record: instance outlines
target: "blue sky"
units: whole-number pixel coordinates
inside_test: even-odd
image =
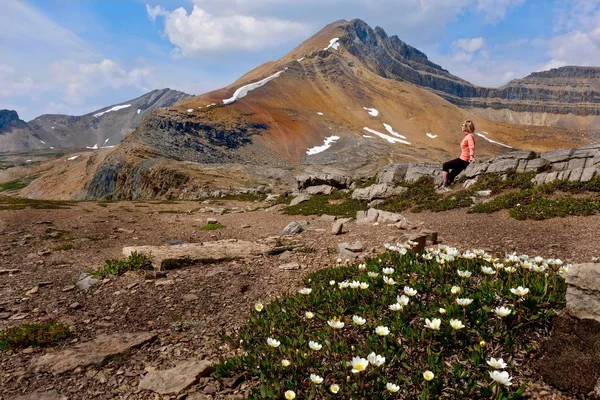
[[[521,78],[532,72],[567,65],[600,65],[600,0],[84,0],[7,0],[0,15],[0,55],[0,108],[16,109],[24,120],[30,120],[43,113],[83,114],[136,97],[153,89],[168,87],[194,94],[199,94],[225,86],[259,64],[279,58],[329,23],[339,19],[362,18],[372,27],[381,26],[390,35],[398,35],[402,40],[426,53],[430,59],[461,78],[482,86],[499,86],[515,78]]]

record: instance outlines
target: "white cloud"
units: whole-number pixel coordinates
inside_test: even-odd
[[[267,47],[272,47],[288,40],[306,35],[309,31],[306,25],[292,21],[265,17],[256,18],[252,16],[239,14],[223,16],[216,16],[202,9],[196,4],[190,14],[183,8],[176,9],[169,13],[158,13],[153,9],[148,11],[150,18],[160,15],[165,17],[165,26],[164,33],[177,48],[183,56],[196,56],[208,51],[247,50],[255,50]]]
[[[153,7],[149,5],[146,5],[146,10],[149,17],[152,21],[156,21],[157,17],[161,16],[163,17],[168,15],[168,12],[162,7],[158,5],[158,6]]]
[[[11,66],[4,64],[0,64],[0,97],[9,97],[28,94],[34,90],[35,86],[33,80],[29,77],[18,77],[16,71]]]
[[[468,53],[473,53],[483,48],[485,44],[485,40],[481,36],[476,38],[468,39],[460,39],[454,42],[453,41],[453,46]]]
[[[483,15],[484,21],[491,24],[495,24],[504,19],[507,11],[512,8],[520,7],[526,0],[476,0],[475,10]]]
[[[105,59],[98,63],[79,63],[68,60],[59,61],[50,66],[53,73],[52,81],[53,85],[61,92],[63,101],[70,104],[80,104],[87,98],[107,88],[116,89],[120,89],[124,87],[131,86],[146,90],[150,88],[148,84],[152,74],[152,70],[148,67],[138,68],[134,68],[128,71],[115,62],[109,59]]]

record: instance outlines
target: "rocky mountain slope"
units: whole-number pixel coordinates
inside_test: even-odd
[[[63,159],[31,186],[35,190],[32,197],[133,199],[183,195],[192,197],[205,192],[207,187],[264,186],[288,188],[299,171],[332,173],[348,176],[370,176],[390,162],[440,161],[458,156],[458,147],[463,135],[459,127],[464,119],[473,119],[476,125],[477,157],[495,156],[513,148],[542,151],[560,147],[574,147],[587,141],[586,137],[563,130],[545,127],[525,127],[489,121],[453,104],[429,90],[397,77],[406,76],[423,77],[426,71],[429,80],[442,79],[449,88],[468,83],[453,76],[428,60],[424,54],[377,28],[373,30],[360,20],[335,22],[329,25],[281,59],[259,66],[228,87],[199,96],[186,99],[168,108],[155,111],[115,149],[90,155],[82,154],[68,165],[79,174],[79,183],[66,189],[62,184],[65,167]]]
[[[82,116],[76,116],[49,114],[40,116],[27,123],[23,121],[0,133],[0,151],[25,151],[34,149],[53,148],[86,148],[95,149],[114,146],[119,143],[140,124],[146,115],[157,108],[170,106],[181,100],[192,97],[185,93],[168,89],[153,91],[137,98],[118,105],[110,106]],[[6,115],[17,115],[14,111],[3,110]]]

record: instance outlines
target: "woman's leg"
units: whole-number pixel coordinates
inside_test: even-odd
[[[466,169],[469,164],[470,163],[459,158],[455,160],[453,160],[453,164],[449,173],[448,180],[449,184],[452,184],[454,180],[460,173]]]

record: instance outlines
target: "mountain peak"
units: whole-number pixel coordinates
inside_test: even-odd
[[[18,113],[13,110],[3,109],[5,110],[0,110],[0,133],[5,130],[9,130],[15,128],[27,128],[27,123],[19,118]]]

